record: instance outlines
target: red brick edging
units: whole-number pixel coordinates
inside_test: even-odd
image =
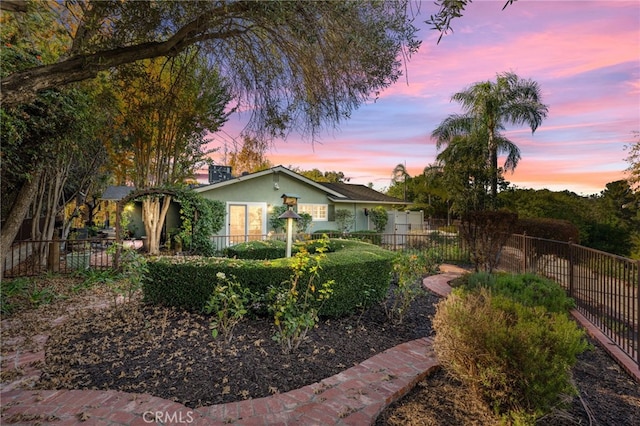
[[[296,390],[263,398],[190,409],[181,404],[145,394],[133,394],[116,391],[78,390],[35,390],[13,389],[3,391],[0,395],[2,402],[2,424],[27,424],[53,422],[57,425],[75,425],[80,424],[111,425],[119,424],[134,425],[154,424],[249,425],[361,425],[373,423],[385,407],[405,394],[432,371],[437,368],[438,364],[429,339],[422,338],[394,347],[334,376]]]

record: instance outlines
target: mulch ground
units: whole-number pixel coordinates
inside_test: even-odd
[[[208,317],[168,308],[147,306],[136,302],[103,311],[77,311],[69,316],[63,326],[52,327],[45,320],[54,312],[65,312],[72,299],[60,301],[34,312],[25,313],[31,334],[44,330],[51,335],[46,347],[46,362],[38,388],[107,389],[147,393],[195,407],[260,397],[287,391],[320,381],[400,343],[432,334],[431,321],[439,297],[425,292],[412,306],[403,324],[394,326],[388,322],[381,305],[340,320],[323,320],[295,353],[285,354],[278,343],[272,340],[274,329],[270,318],[252,318],[237,326],[231,344],[211,336]],[[568,406],[545,417],[537,424],[550,425],[632,425],[640,416],[640,388],[599,346],[584,353],[572,372],[580,394],[567,399]],[[440,370],[419,384],[410,394],[384,411],[376,425],[493,425],[498,420],[473,398],[469,390]],[[10,375],[10,366],[3,365],[3,375]],[[17,314],[11,321],[20,322],[21,315]],[[42,330],[38,330],[39,317]]]
[[[64,326],[54,330],[46,346],[46,363],[38,388],[111,389],[139,393],[147,393],[181,403],[191,408],[267,396],[296,389],[334,375],[398,344],[431,334],[430,317],[434,312],[437,296],[426,293],[417,300],[401,325],[390,324],[382,307],[378,306],[345,318],[324,320],[308,334],[307,340],[293,353],[285,354],[279,343],[272,339],[275,331],[272,318],[255,318],[244,321],[235,328],[231,343],[226,343],[222,337],[212,338],[208,317],[175,309],[134,303],[104,312],[80,312],[68,319]]]

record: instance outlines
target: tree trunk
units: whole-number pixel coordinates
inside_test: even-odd
[[[160,198],[150,197],[143,199],[142,206],[143,220],[147,240],[148,254],[155,255],[159,254],[161,232],[171,200],[171,196],[165,196],[162,200],[162,204]]]
[[[4,273],[5,260],[9,252],[9,250],[28,211],[30,205],[36,193],[41,176],[43,172],[43,168],[36,169],[30,179],[24,183],[17,196],[15,201],[1,230],[0,243],[0,261],[1,259],[0,276]]]

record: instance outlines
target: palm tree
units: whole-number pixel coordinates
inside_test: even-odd
[[[516,125],[529,125],[533,134],[547,115],[548,107],[541,103],[541,89],[535,81],[521,79],[514,73],[506,72],[497,75],[497,82],[486,81],[476,83],[469,88],[452,96],[452,100],[461,103],[464,113],[449,115],[432,133],[432,137],[436,138],[438,149],[444,144],[448,144],[458,136],[465,136],[487,144],[488,150],[487,162],[491,173],[491,195],[494,202],[497,196],[498,178],[501,171],[498,167],[498,153],[507,153],[507,158],[503,169],[513,172],[521,156],[518,147],[500,133],[507,124]]]
[[[406,192],[407,184],[407,179],[409,175],[404,164],[400,163],[392,170],[392,184],[403,183],[403,201],[406,201],[407,196]]]

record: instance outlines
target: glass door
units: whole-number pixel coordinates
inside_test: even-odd
[[[267,208],[263,202],[258,204],[229,204],[229,244],[232,245],[242,242],[261,239],[264,234],[264,227],[265,219],[264,215]]]

